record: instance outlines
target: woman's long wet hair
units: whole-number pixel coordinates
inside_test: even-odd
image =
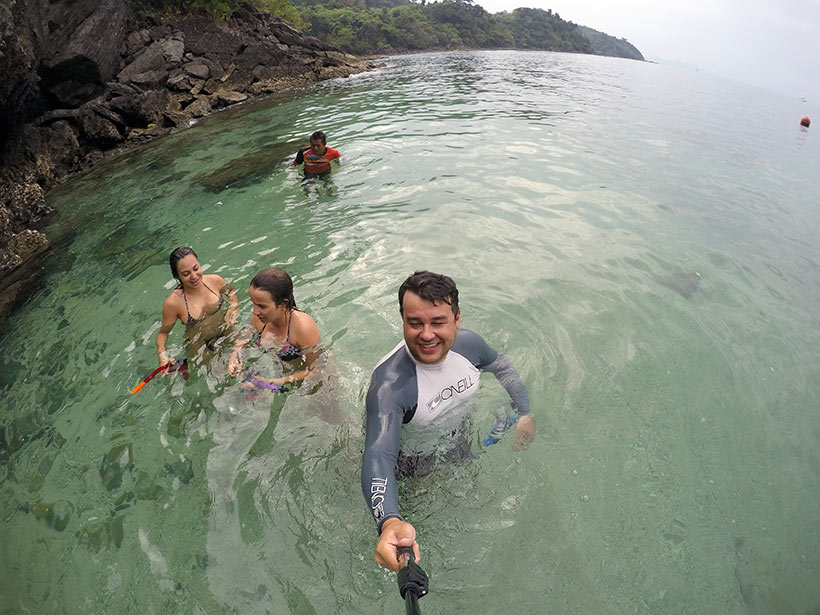
[[[169,263],[172,275],[179,283],[178,289],[182,287],[182,284],[178,272],[178,261],[186,256],[193,255],[198,261],[198,257],[192,248],[188,247],[179,247],[173,250],[169,256]]]
[[[279,305],[284,302],[287,304],[289,311],[297,308],[293,293],[293,282],[289,275],[283,270],[278,268],[272,267],[259,272],[252,280],[250,284],[253,288],[264,290],[270,294],[275,304]]]

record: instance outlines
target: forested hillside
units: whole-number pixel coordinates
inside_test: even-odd
[[[325,43],[355,54],[377,54],[418,51],[434,49],[495,48],[533,49],[604,55],[643,60],[641,53],[627,41],[565,20],[550,10],[519,8],[492,15],[471,0],[443,0],[432,2],[425,0],[250,0],[256,9],[272,13],[299,29],[318,38]],[[133,0],[136,4],[150,11],[205,14],[215,19],[229,19],[247,0]]]
[[[549,10],[519,8],[492,15],[470,0],[443,0],[436,2],[405,0],[290,0],[299,12],[301,22],[308,32],[327,43],[356,54],[371,54],[442,49],[475,48],[519,48],[619,56],[643,60],[641,53],[626,41],[586,28],[582,28]]]
[[[607,56],[628,58],[643,61],[644,57],[636,47],[623,38],[620,39],[584,26],[578,26],[579,32],[589,40],[595,54]]]

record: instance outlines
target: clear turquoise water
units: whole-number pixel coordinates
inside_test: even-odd
[[[428,613],[816,613],[820,607],[820,472],[820,247],[820,140],[797,124],[803,115],[820,115],[810,105],[727,81],[646,63],[548,53],[487,52],[419,55],[388,59],[380,70],[213,116],[191,129],[101,165],[50,194],[56,250],[42,262],[46,273],[32,299],[2,327],[0,442],[0,602],[3,613],[401,613],[394,577],[372,563],[375,536],[359,486],[363,401],[371,369],[401,336],[394,293],[414,269],[433,268],[457,279],[464,322],[513,359],[529,388],[538,424],[538,439],[521,454],[502,442],[470,463],[403,486],[402,508],[416,526],[433,591],[420,605]],[[344,425],[330,425],[314,415],[310,395],[249,402],[223,374],[224,356],[189,378],[154,380],[136,397],[127,393],[154,365],[160,306],[171,288],[166,256],[176,245],[193,245],[206,265],[242,289],[262,266],[281,265],[295,277],[297,302],[315,318],[339,370],[336,390]],[[344,157],[330,183],[304,189],[288,163],[296,146],[319,127]],[[506,395],[489,377],[475,407],[476,439],[485,435]],[[181,353],[183,333],[177,325],[169,345]],[[244,291],[242,323],[251,315]]]

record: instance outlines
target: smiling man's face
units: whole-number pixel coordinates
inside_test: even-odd
[[[455,341],[457,331],[460,325],[460,312],[454,315],[452,306],[442,301],[436,303],[423,299],[411,291],[407,291],[404,295],[402,302],[403,325],[405,342],[411,354],[417,361],[427,364],[436,364],[444,359]]]

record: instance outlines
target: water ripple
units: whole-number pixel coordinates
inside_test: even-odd
[[[539,435],[527,452],[515,454],[505,442],[463,466],[402,488],[405,511],[417,524],[426,564],[439,578],[427,606],[462,611],[555,610],[600,611],[606,603],[620,612],[736,612],[744,607],[805,613],[815,607],[817,475],[820,290],[818,143],[794,125],[802,109],[779,97],[704,75],[651,64],[567,54],[500,51],[439,53],[389,58],[382,69],[352,79],[333,81],[212,116],[191,129],[99,166],[48,195],[59,214],[50,230],[56,250],[43,260],[43,286],[2,328],[0,449],[3,543],[15,556],[0,566],[11,592],[5,601],[33,612],[67,611],[167,611],[171,600],[197,612],[387,612],[399,606],[392,579],[372,565],[374,537],[358,488],[363,398],[373,364],[401,338],[395,291],[408,273],[425,268],[449,273],[459,283],[463,326],[475,329],[514,361],[529,390]],[[296,302],[314,317],[339,369],[334,390],[344,425],[330,425],[311,413],[310,396],[251,403],[224,373],[225,351],[187,381],[157,378],[137,396],[127,393],[156,363],[154,340],[169,279],[167,255],[177,245],[194,245],[204,265],[239,287],[243,326],[250,318],[247,282],[263,266],[284,266],[295,280]],[[340,166],[327,181],[301,183],[290,154],[317,128],[343,153]],[[506,403],[503,390],[488,376],[473,413],[477,441]],[[183,351],[179,326],[171,335],[171,351]],[[548,579],[549,592],[529,580]],[[502,590],[485,580],[505,578]]]

